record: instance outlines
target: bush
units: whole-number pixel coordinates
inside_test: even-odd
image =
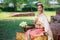
[[[0,9],[3,9],[3,7],[0,7]]]
[[[56,8],[57,9],[55,10],[60,9],[60,7]]]
[[[4,6],[0,6],[0,13],[2,11],[3,7]]]
[[[22,8],[22,11],[37,11],[37,8],[35,7],[29,7],[31,6]]]
[[[55,8],[46,8],[43,10],[50,11],[55,11],[57,9]]]
[[[1,10],[10,12],[14,11],[14,7],[5,7]]]
[[[60,6],[56,6],[54,7],[50,7],[44,8],[44,10],[49,11],[54,11],[58,9],[60,9]]]
[[[0,11],[1,12],[2,12],[1,8]]]

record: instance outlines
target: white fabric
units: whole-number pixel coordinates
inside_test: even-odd
[[[45,28],[45,32],[49,33],[48,34],[48,40],[52,40],[51,39],[53,40],[53,37],[52,32],[49,25],[47,18],[45,14],[42,14],[37,16],[34,18],[38,18],[38,21],[43,23],[43,24]]]

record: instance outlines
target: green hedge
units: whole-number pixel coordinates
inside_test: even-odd
[[[14,7],[5,7],[1,10],[10,12],[15,10]]]
[[[44,10],[49,11],[56,11],[54,10],[60,9],[60,6],[56,6],[58,7],[50,7],[44,8]]]
[[[3,6],[0,6],[0,12],[3,11],[2,8],[3,10]]]
[[[37,8],[33,6],[24,6],[26,7],[22,8],[22,11],[37,11]]]
[[[2,9],[0,9],[0,12],[2,12]]]
[[[57,9],[55,8],[46,8],[43,10],[50,11],[55,11]]]

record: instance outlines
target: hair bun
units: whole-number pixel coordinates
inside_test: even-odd
[[[43,9],[43,4],[40,2],[38,2],[37,1],[36,6],[42,6]]]

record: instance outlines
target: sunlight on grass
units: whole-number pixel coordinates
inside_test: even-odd
[[[54,11],[45,11],[46,16],[47,16],[49,22],[51,20],[51,16],[55,16],[56,14],[56,12]]]
[[[0,14],[0,18],[7,17],[9,16],[10,12],[1,12]]]
[[[10,20],[17,19],[34,19],[34,17],[33,16],[29,16],[17,17],[10,17],[11,12],[7,13],[9,12],[1,12],[0,15],[0,20],[5,20],[6,19]]]
[[[3,17],[5,18],[0,18],[0,20],[5,20],[5,19],[9,20],[20,19],[30,19],[31,20],[35,18],[33,17]]]
[[[7,20],[19,19],[28,19],[33,20],[34,18],[34,16],[29,16],[17,17],[12,17],[8,16],[12,13],[10,12],[1,12],[0,15],[0,20],[9,19]],[[54,11],[44,11],[44,12],[46,15],[49,21],[50,21],[51,16],[55,16],[56,14],[56,12]],[[34,12],[36,16],[38,13],[38,12]]]

